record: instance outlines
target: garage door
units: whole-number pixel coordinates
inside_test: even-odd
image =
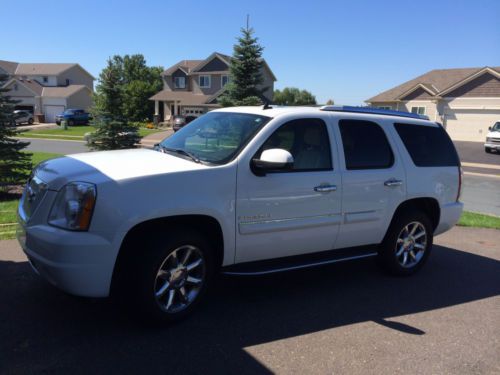
[[[52,123],[54,124],[56,115],[60,114],[65,110],[65,106],[60,106],[46,105],[45,107],[44,105],[45,111],[45,122]]]
[[[492,126],[495,122],[500,121],[500,109],[488,110],[473,109],[467,110],[453,109],[446,114],[446,119],[445,123],[446,129],[453,140],[468,141],[475,141],[484,142],[488,131],[488,127]]]

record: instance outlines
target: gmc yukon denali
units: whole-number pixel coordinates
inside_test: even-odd
[[[92,297],[115,296],[131,308],[159,321],[171,321],[181,318],[196,308],[217,272],[235,275],[257,275],[322,265],[352,259],[376,256],[383,268],[394,275],[407,276],[421,269],[432,251],[433,237],[452,228],[460,217],[464,205],[460,202],[461,178],[460,162],[452,142],[441,125],[415,114],[360,107],[325,106],[320,108],[263,106],[227,108],[213,111],[198,118],[158,144],[154,150],[139,149],[75,154],[42,162],[34,170],[27,184],[18,209],[19,223],[17,236],[34,270],[53,285],[71,294]]]

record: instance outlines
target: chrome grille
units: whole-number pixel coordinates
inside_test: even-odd
[[[492,138],[494,137],[490,138],[491,140],[491,142],[498,143],[500,143],[500,138]]]
[[[20,204],[20,208],[19,212],[21,217],[24,221],[28,221],[35,211],[43,199],[46,193],[48,185],[40,179],[35,175],[29,179],[23,192]]]

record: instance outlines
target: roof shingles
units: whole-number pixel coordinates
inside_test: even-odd
[[[446,69],[441,69],[433,70],[377,95],[367,100],[366,102],[379,102],[396,101],[403,94],[407,92],[419,84],[421,84],[436,95],[472,75],[486,68],[482,67],[480,68],[468,68]],[[500,67],[489,67],[492,69],[500,73]]]

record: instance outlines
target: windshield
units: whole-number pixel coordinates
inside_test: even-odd
[[[201,161],[214,164],[224,164],[232,160],[249,141],[270,119],[269,117],[249,114],[222,112],[210,112],[198,118],[182,128],[176,133],[161,142],[160,145],[164,150],[173,149],[181,150],[194,156]]]
[[[62,113],[66,115],[70,115],[74,114],[74,111],[73,110],[67,110]]]
[[[495,123],[491,129],[491,131],[500,131],[500,122],[496,122],[498,123]]]

